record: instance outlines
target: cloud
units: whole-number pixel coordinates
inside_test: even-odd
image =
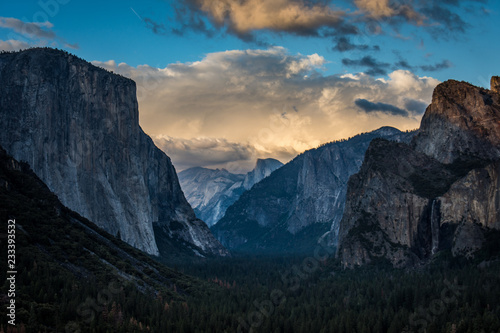
[[[403,60],[398,61],[395,65],[396,68],[401,68],[409,70],[414,70],[414,66],[413,66],[408,63],[408,61],[401,59]]]
[[[448,60],[444,60],[440,62],[433,64],[414,66],[410,65],[406,60],[402,59],[401,60],[396,63],[395,62],[394,69],[398,69],[403,68],[409,70],[417,70],[419,69],[426,72],[434,72],[446,69],[453,67],[453,63],[452,62]]]
[[[41,38],[49,39],[53,39],[57,36],[53,31],[49,30],[54,26],[50,22],[36,23],[28,22],[24,22],[16,18],[0,17],[0,27],[5,28],[11,29],[16,32],[24,36],[34,37]]]
[[[342,65],[349,67],[356,67],[354,68],[365,67],[369,69],[365,71],[366,74],[374,76],[386,75],[389,68],[390,64],[377,61],[376,59],[371,56],[366,56],[360,59],[352,59],[346,58],[342,59]]]
[[[254,40],[252,33],[256,31],[264,31],[282,32],[304,36],[322,36],[322,30],[337,31],[343,34],[351,34],[356,32],[356,28],[352,25],[345,22],[346,11],[331,8],[325,1],[281,0],[223,0],[219,1],[207,0],[190,0],[181,2],[177,5],[178,22],[190,21],[205,24],[202,17],[208,18],[211,24],[219,29],[224,29],[228,32],[234,34],[243,39]]]
[[[426,102],[421,100],[410,99],[406,99],[404,103],[405,109],[416,114],[423,114],[429,104],[429,103]]]
[[[489,0],[454,0],[432,1],[423,0],[417,1],[395,0],[354,0],[354,3],[360,11],[366,15],[365,20],[373,19],[378,22],[385,23],[396,27],[404,23],[409,23],[427,29],[433,38],[447,38],[451,37],[456,38],[458,33],[464,33],[470,25],[463,19],[464,14],[480,15],[484,15],[484,7],[475,5],[487,3]]]
[[[165,35],[167,33],[167,29],[164,24],[160,23],[157,22],[150,18],[146,18],[142,18],[142,19],[148,29],[149,29],[154,32],[153,33],[161,35]]]
[[[433,33],[437,36],[447,35],[448,36],[453,36],[453,32],[455,33],[457,32],[464,33],[469,25],[462,19],[460,15],[452,11],[451,9],[439,4],[435,4],[430,7],[424,8],[422,10],[428,17],[435,21],[439,23],[439,25],[432,27]]]
[[[154,138],[154,143],[175,161],[176,168],[180,171],[194,166],[211,167],[223,167],[235,162],[243,162],[254,163],[254,156],[256,156],[254,148],[248,145],[233,142],[220,138],[204,138],[204,137],[189,139],[175,138],[167,136],[158,136]]]
[[[182,1],[173,6],[176,14],[175,19],[180,26],[172,28],[172,33],[179,35],[184,35],[186,31],[192,31],[203,34],[208,37],[213,37],[216,33],[214,29],[210,28],[210,24],[204,16],[199,14],[200,12],[196,5],[195,1]]]
[[[325,38],[335,37],[336,45],[333,50],[342,52],[353,50],[365,50],[366,43],[351,44],[348,39],[339,39],[351,36],[368,36],[373,39],[380,35],[390,35],[394,38],[411,38],[402,36],[401,31],[404,25],[410,25],[416,29],[425,29],[434,39],[458,37],[467,31],[468,23],[462,18],[468,15],[484,15],[485,9],[479,4],[484,4],[488,0],[449,0],[440,2],[424,0],[353,0],[345,2],[326,0],[194,0],[179,1],[174,1],[176,27],[170,28],[172,33],[183,35],[187,30],[213,37],[218,32],[233,34],[242,40],[260,45],[266,45],[260,38],[263,32]],[[163,24],[156,23],[149,26],[156,33]],[[356,10],[352,10],[352,4]]]
[[[24,48],[35,46],[45,46],[50,41],[56,41],[60,43],[65,47],[73,49],[78,49],[79,47],[77,43],[73,44],[68,43],[62,38],[56,35],[56,33],[51,30],[53,28],[53,24],[47,21],[45,22],[27,22],[11,17],[0,17],[0,28],[6,28],[18,34],[18,38],[7,41],[10,45],[15,47],[20,45]],[[8,45],[4,43],[4,47],[8,48]]]
[[[405,107],[406,98],[430,103],[433,89],[440,82],[430,77],[420,77],[405,69],[392,72],[384,79],[377,79],[365,73],[337,75],[325,75],[323,69],[327,63],[320,54],[303,55],[290,53],[280,46],[266,49],[234,50],[207,54],[201,61],[185,63],[174,63],[162,68],[143,65],[135,67],[113,61],[92,63],[134,79],[137,83],[141,127],[152,137],[170,137],[170,154],[176,168],[213,163],[231,169],[230,165],[246,165],[250,170],[255,158],[274,157],[286,162],[305,150],[316,147],[322,143],[343,138],[388,125],[404,130],[417,128],[421,117]],[[358,98],[388,104],[408,111],[407,117],[388,112],[360,112],[355,102]],[[172,150],[172,146],[181,151],[182,144],[191,148],[188,155]],[[199,140],[214,144],[212,148],[201,149]],[[209,160],[211,152],[217,159]]]
[[[408,3],[399,3],[398,1],[380,0],[354,0],[355,5],[362,11],[373,18],[378,19],[397,17],[403,18],[407,21],[419,25],[423,25],[425,20],[425,16],[424,16]]]
[[[391,114],[391,115],[408,116],[408,112],[407,111],[390,104],[382,103],[378,102],[374,103],[369,101],[365,99],[355,99],[355,103],[359,108],[368,113],[378,111]]]
[[[79,44],[77,43],[70,44],[68,43],[64,43],[64,46],[71,49],[79,49]]]
[[[475,6],[480,4],[484,4],[488,2],[488,0],[448,0],[444,1],[440,1],[424,2],[424,6],[420,9],[421,13],[427,17],[429,22],[428,26],[428,30],[434,39],[456,39],[465,32],[472,26],[463,19],[466,15],[475,15],[480,16],[489,15],[484,10],[484,6]]]
[[[0,51],[17,51],[23,49],[29,48],[30,44],[27,43],[22,41],[14,40],[8,40],[4,41],[0,40]]]
[[[423,70],[428,72],[432,72],[441,70],[453,67],[453,64],[448,60],[443,60],[442,62],[431,65],[426,65],[418,66]]]
[[[379,51],[380,49],[381,48],[377,45],[373,46],[370,46],[366,44],[354,44],[346,37],[339,37],[335,38],[336,45],[332,48],[335,51],[344,52],[356,50],[359,51],[369,51],[367,50]]]

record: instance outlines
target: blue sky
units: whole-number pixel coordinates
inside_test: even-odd
[[[235,171],[245,171],[260,157],[276,157],[285,162],[302,151],[326,142],[388,125],[404,129],[416,128],[436,84],[447,79],[464,80],[487,88],[490,76],[499,74],[500,2],[483,0],[399,0],[306,1],[300,0],[190,0],[186,1],[134,0],[114,1],[42,0],[38,1],[3,1],[0,5],[0,49],[11,50],[33,46],[51,46],[65,49],[96,64],[137,80],[142,128],[172,157],[179,170],[192,166],[226,167]]]

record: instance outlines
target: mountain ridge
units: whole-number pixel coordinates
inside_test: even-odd
[[[355,173],[361,165],[367,145],[374,137],[387,136],[397,140],[409,141],[415,132],[404,133],[392,127],[383,127],[372,132],[361,134],[349,139],[328,143],[300,154],[291,161],[257,184],[249,191],[245,192],[227,211],[225,216],[211,229],[219,240],[227,247],[236,251],[274,253],[307,252],[315,247],[320,238],[330,246],[335,246],[340,219],[342,215],[347,181],[350,175]]]

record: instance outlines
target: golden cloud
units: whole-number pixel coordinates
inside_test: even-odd
[[[335,10],[322,3],[313,4],[302,1],[284,0],[249,0],[245,1],[233,0],[196,0],[199,9],[209,15],[216,24],[220,26],[227,24],[231,30],[237,33],[244,34],[256,30],[261,30],[265,29],[277,31],[286,31],[300,33],[309,34],[322,27],[333,27],[341,23],[345,13],[339,10]]]
[[[421,116],[420,106],[430,102],[433,88],[440,82],[430,77],[420,77],[408,71],[398,70],[389,74],[387,79],[377,79],[364,73],[324,76],[321,69],[325,64],[324,58],[316,54],[311,55],[289,54],[284,48],[272,48],[261,50],[237,50],[207,54],[201,61],[190,63],[176,63],[163,68],[144,66],[132,67],[126,64],[117,64],[113,61],[93,63],[136,80],[138,88],[141,127],[152,137],[169,138],[161,146],[169,148],[174,164],[193,165],[216,165],[223,168],[225,162],[236,164],[238,160],[251,166],[256,157],[274,157],[286,162],[299,153],[323,143],[379,128],[388,125],[404,130],[418,128]],[[355,104],[356,99],[389,105],[407,111],[406,116],[385,111],[365,112]],[[221,157],[216,161],[210,161],[211,155]],[[182,147],[187,147],[188,153],[182,153]]]

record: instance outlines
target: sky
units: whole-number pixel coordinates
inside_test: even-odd
[[[136,80],[141,127],[172,160],[178,171],[195,166],[226,168],[232,172],[245,173],[253,167],[257,158],[274,158],[287,162],[301,152],[329,142],[387,126],[408,130],[417,128],[436,85],[448,79],[462,80],[488,89],[491,75],[500,75],[500,1],[490,0],[206,0],[129,0],[113,1],[33,0],[0,2],[0,50],[12,51],[37,46],[47,46],[64,49],[96,65]]]

